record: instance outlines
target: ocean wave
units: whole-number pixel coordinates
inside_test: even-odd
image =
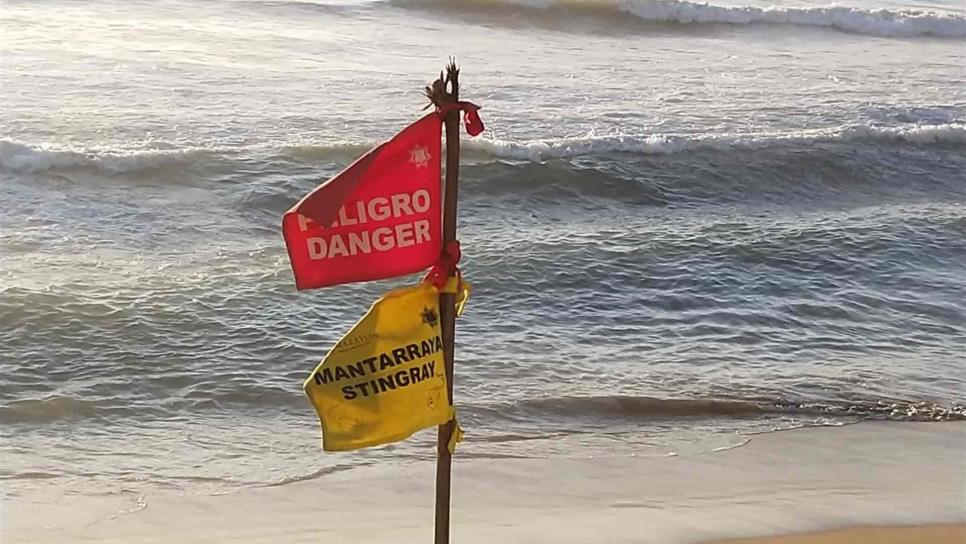
[[[332,159],[348,161],[372,148],[377,142],[347,143],[339,142],[320,145],[304,144],[291,144],[229,147],[207,146],[188,146],[180,147],[172,143],[162,143],[160,148],[136,149],[86,149],[54,148],[44,145],[34,145],[8,140],[0,140],[0,170],[18,174],[36,174],[48,172],[88,171],[105,175],[128,175],[170,171],[170,169],[207,166],[216,161],[238,157],[244,158],[252,156],[267,160],[277,159],[303,161]]]
[[[373,148],[379,142],[339,142],[320,145],[307,144],[287,145],[277,148],[277,154],[283,157],[305,160],[332,159],[332,158],[341,157],[352,159],[359,156]]]
[[[828,129],[750,134],[709,134],[688,136],[668,135],[591,135],[580,137],[543,139],[526,141],[510,141],[495,139],[469,140],[463,144],[468,151],[503,159],[538,161],[570,158],[597,154],[624,153],[655,155],[679,153],[698,150],[760,149],[786,145],[805,145],[817,143],[905,143],[917,145],[945,144],[966,145],[966,124],[952,123],[936,125],[916,125],[897,127],[879,127],[864,125]]]
[[[784,132],[704,134],[686,135],[669,134],[633,135],[623,134],[534,139],[517,141],[481,138],[464,140],[463,146],[467,159],[482,161],[506,159],[539,162],[551,159],[565,159],[602,154],[668,155],[696,151],[746,149],[754,150],[782,146],[807,145],[818,143],[885,143],[919,145],[966,145],[966,124],[955,122],[933,125],[917,124],[891,127],[862,125]],[[288,144],[227,148],[209,147],[192,147],[165,149],[80,151],[68,149],[54,149],[0,139],[0,170],[18,174],[53,172],[89,171],[106,175],[134,175],[190,167],[201,169],[221,160],[288,161],[300,163],[326,161],[347,163],[373,147],[377,142],[336,142]]]
[[[193,164],[212,156],[222,150],[211,148],[155,149],[141,150],[95,150],[53,149],[42,146],[34,146],[13,141],[4,140],[0,142],[0,170],[21,174],[33,174],[51,171],[80,170],[90,170],[105,174],[115,175],[169,168],[173,166]]]
[[[756,25],[783,25],[822,28],[863,35],[886,37],[906,37],[927,36],[947,38],[966,38],[966,17],[957,14],[912,10],[866,9],[845,6],[787,7],[726,6],[686,1],[658,0],[456,0],[389,0],[392,4],[404,7],[474,10],[526,10],[539,13],[569,15],[578,14],[590,17],[621,17],[632,16],[641,23],[686,25],[703,24]]]
[[[504,407],[500,411],[527,412],[569,417],[577,416],[649,418],[707,417],[758,417],[770,415],[810,416],[823,417],[856,417],[866,419],[883,419],[903,421],[941,421],[966,420],[966,405],[945,406],[929,402],[870,400],[833,402],[793,401],[778,399],[667,399],[639,396],[599,396],[595,397],[566,397],[530,399]]]
[[[527,199],[527,206],[550,204],[600,198],[637,206],[684,206],[744,203],[784,204],[790,202],[822,206],[863,205],[882,198],[905,200],[922,198],[959,201],[966,193],[964,170],[966,166],[966,125],[895,128],[850,128],[838,130],[758,135],[671,137],[593,136],[525,142],[480,141],[469,143],[464,177],[467,196],[477,202],[498,198]],[[474,153],[485,158],[475,162]]]
[[[213,385],[207,389],[198,389],[188,395],[191,402],[190,406],[192,411],[200,411],[226,409],[239,406],[256,409],[270,409],[275,410],[288,408],[303,409],[307,405],[304,396],[299,393],[279,388],[252,385],[244,386],[234,385],[231,390],[217,390],[217,386]]]
[[[0,422],[11,424],[16,423],[45,423],[67,419],[95,417],[96,409],[94,403],[66,396],[55,395],[42,399],[32,399],[12,401],[0,407]]]

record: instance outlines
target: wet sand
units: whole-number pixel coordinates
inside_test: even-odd
[[[811,428],[753,436],[746,446],[722,452],[668,458],[618,457],[555,459],[474,459],[458,456],[454,464],[453,541],[463,544],[521,543],[685,544],[814,532],[846,527],[927,526],[913,529],[858,529],[759,541],[771,543],[857,543],[946,542],[961,542],[962,528],[947,525],[966,523],[966,423],[869,423],[840,427]],[[323,542],[388,543],[432,541],[434,463],[425,461],[376,464],[281,486],[254,488],[219,496],[196,495],[170,490],[145,490],[111,496],[5,496],[1,511],[3,544],[66,542],[119,543],[312,543]]]

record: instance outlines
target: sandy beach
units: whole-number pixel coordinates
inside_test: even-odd
[[[755,539],[743,539],[723,541],[717,544],[836,544],[840,543],[859,544],[917,544],[921,543],[942,544],[960,544],[966,541],[966,525],[938,525],[919,527],[864,527],[814,533]]]
[[[832,428],[809,428],[755,436],[743,447],[709,454],[663,458],[615,457],[560,459],[456,459],[454,482],[453,539],[459,543],[694,543],[848,529],[811,535],[762,540],[767,543],[962,542],[966,517],[966,423],[868,423]],[[3,506],[3,543],[8,544],[63,542],[131,543],[290,542],[429,542],[432,532],[433,464],[429,462],[375,464],[286,485],[257,488],[219,496],[187,495],[160,490],[137,495],[90,497],[6,497]],[[895,525],[929,527],[892,529]]]

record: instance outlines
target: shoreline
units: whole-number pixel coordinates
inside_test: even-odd
[[[751,436],[748,445],[719,452],[666,458],[620,457],[533,459],[459,459],[454,462],[452,528],[453,541],[470,544],[502,543],[749,544],[823,544],[860,541],[836,539],[835,528],[852,527],[850,535],[900,526],[916,526],[929,532],[944,524],[966,524],[966,422],[922,423],[867,422],[841,427],[812,427]],[[225,495],[205,495],[150,489],[118,496],[5,497],[0,512],[3,544],[25,544],[46,542],[147,543],[163,542],[210,543],[231,539],[239,544],[330,541],[368,543],[429,542],[432,537],[435,464],[430,461],[376,464],[281,486],[253,488]],[[727,540],[767,536],[765,540]],[[889,544],[906,542],[901,540],[875,540]]]

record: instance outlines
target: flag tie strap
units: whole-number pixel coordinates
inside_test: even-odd
[[[431,282],[439,289],[443,292],[451,292],[455,294],[456,290],[448,291],[447,288],[451,280],[457,280],[456,289],[460,280],[460,273],[457,265],[461,257],[460,242],[455,240],[449,242],[445,245],[438,261],[430,270],[425,279]]]
[[[478,111],[480,107],[472,103],[464,101],[459,101],[441,104],[437,106],[437,113],[443,117],[453,111],[462,111],[465,130],[471,136],[476,136],[484,131],[484,125],[479,115]]]
[[[452,294],[456,295],[456,315],[460,316],[471,289],[468,282],[463,281],[462,273],[457,265],[461,258],[460,242],[455,240],[446,244],[438,262],[429,271],[423,281],[427,281],[433,284],[442,293]]]

